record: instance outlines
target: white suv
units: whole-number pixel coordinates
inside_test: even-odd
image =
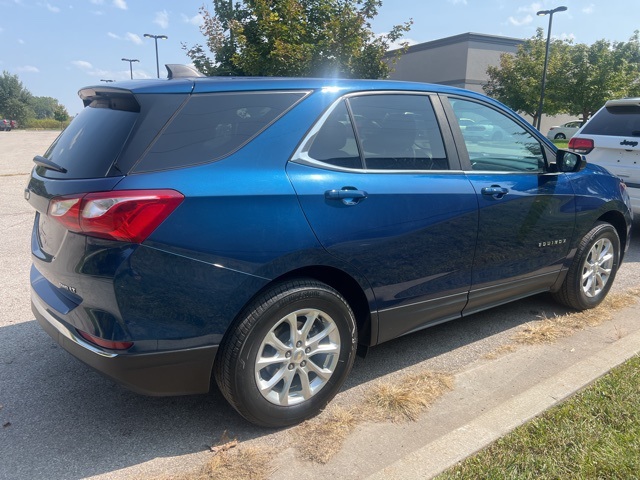
[[[636,215],[640,215],[640,98],[629,98],[609,101],[570,139],[569,149],[587,156],[588,162],[600,165],[608,169],[612,173],[620,177],[626,183],[631,198],[633,211]]]

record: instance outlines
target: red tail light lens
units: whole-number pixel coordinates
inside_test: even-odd
[[[82,337],[87,341],[94,344],[104,348],[116,350],[125,350],[131,348],[134,344],[134,342],[128,341],[115,341],[103,339],[99,337],[92,335],[80,330],[77,330],[81,337]]]
[[[594,147],[594,142],[592,139],[572,137],[569,142],[568,147],[573,150],[577,153],[584,154],[586,155],[592,151]]]
[[[180,205],[184,198],[182,194],[173,190],[131,190],[129,191],[103,192],[53,198],[50,202],[48,212],[49,216],[63,224],[68,230],[92,236],[128,242],[141,243]]]

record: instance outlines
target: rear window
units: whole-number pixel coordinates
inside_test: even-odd
[[[138,164],[132,169],[136,173],[183,167],[215,161],[236,151],[256,136],[304,97],[308,92],[255,92],[200,94],[192,96]]]
[[[53,143],[46,152],[44,156],[68,171],[64,174],[38,167],[36,172],[42,176],[50,178],[80,179],[106,176],[126,141],[138,115],[136,111],[115,109],[106,102],[99,102],[95,101],[85,108],[80,113]]]
[[[640,106],[628,105],[630,106],[616,106],[604,108],[597,112],[595,116],[586,124],[582,132],[583,134],[614,136],[628,137],[633,136],[637,137],[640,136]]]

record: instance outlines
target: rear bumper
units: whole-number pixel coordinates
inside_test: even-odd
[[[76,334],[75,330],[67,327],[63,321],[32,291],[32,308],[34,315],[44,330],[64,349],[83,362],[114,381],[137,393],[156,396],[183,395],[209,392],[212,368],[218,347],[217,345],[158,352],[137,354],[121,353],[102,349],[87,342]]]

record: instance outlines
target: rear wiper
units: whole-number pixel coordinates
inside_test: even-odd
[[[61,173],[67,173],[66,169],[50,160],[40,155],[36,155],[33,159],[34,163],[39,166],[43,167],[46,169],[55,171]]]

